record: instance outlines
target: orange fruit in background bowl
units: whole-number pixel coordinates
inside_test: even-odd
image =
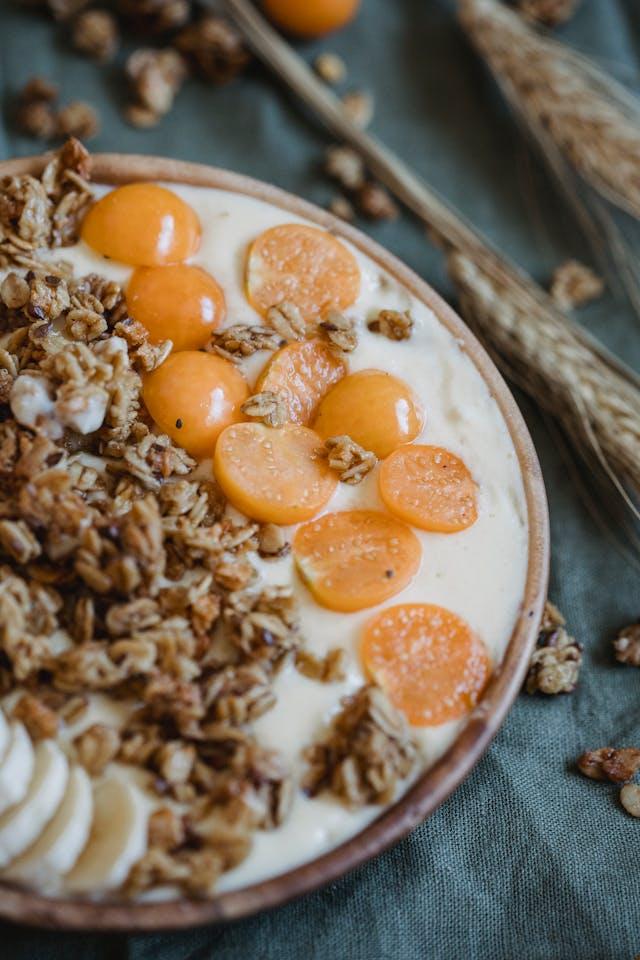
[[[353,19],[360,5],[360,0],[263,0],[263,7],[266,13],[277,26],[289,33],[304,37],[318,37],[342,28]]]

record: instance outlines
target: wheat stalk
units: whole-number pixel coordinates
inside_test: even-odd
[[[631,382],[578,338],[563,316],[539,296],[533,296],[520,279],[506,271],[489,273],[474,259],[461,250],[450,250],[447,259],[448,270],[459,292],[461,307],[467,319],[491,344],[506,372],[530,393],[542,407],[552,412],[575,438],[576,430],[581,434],[581,440],[592,448],[609,476],[616,482],[618,474],[640,491],[640,393]]]
[[[619,84],[593,63],[558,41],[532,27],[520,16],[496,0],[459,0],[459,20],[487,63],[511,104],[522,115],[531,131],[548,147],[550,138],[574,169],[603,197],[634,217],[640,219],[640,103]]]

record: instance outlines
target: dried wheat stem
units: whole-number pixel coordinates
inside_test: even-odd
[[[459,14],[462,25],[485,60],[510,101],[538,137],[550,137],[576,171],[600,194],[635,217],[640,218],[640,104],[602,70],[561,43],[529,26],[522,17],[496,0],[460,0]]]
[[[599,448],[610,466],[640,490],[640,392],[623,376],[614,371],[577,338],[562,316],[551,305],[545,306],[539,298],[534,298],[518,280],[506,273],[499,279],[485,271],[479,263],[460,251],[452,250],[447,259],[449,272],[459,291],[461,305],[466,317],[490,342],[517,378],[539,403],[560,418],[574,435],[581,430],[583,442]]]

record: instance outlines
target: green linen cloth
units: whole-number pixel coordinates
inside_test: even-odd
[[[636,575],[596,528],[574,493],[567,468],[532,405],[520,398],[542,462],[550,500],[553,542],[552,594],[586,648],[580,687],[573,695],[546,700],[521,696],[481,764],[441,809],[392,850],[331,886],[282,908],[233,925],[159,935],[109,937],[42,932],[3,925],[0,958],[10,960],[301,960],[630,960],[640,952],[640,825],[619,809],[616,788],[587,781],[575,773],[572,762],[583,749],[608,744],[640,746],[639,672],[614,663],[609,642],[617,627],[640,615]],[[504,249],[544,283],[555,265],[569,256],[587,257],[576,227],[535,155],[524,142],[494,86],[457,27],[452,4],[444,0],[364,0],[358,21],[333,38],[300,48],[309,59],[320,49],[336,50],[349,64],[349,86],[372,90],[377,100],[373,129]],[[10,97],[34,72],[60,83],[64,101],[84,97],[99,107],[103,128],[92,148],[174,156],[223,166],[269,181],[324,205],[333,191],[319,170],[326,139],[277,84],[256,67],[227,87],[216,89],[191,81],[179,95],[175,109],[156,129],[142,132],[124,125],[118,109],[125,92],[116,65],[98,68],[68,50],[63,33],[41,17],[5,3],[0,4],[0,65],[6,113],[0,136],[0,157],[37,152],[37,145],[13,134],[9,122]],[[631,86],[640,87],[640,7],[636,0],[584,0],[579,13],[559,33],[596,57]],[[426,243],[423,228],[404,215],[399,221],[365,228],[445,295],[450,295],[439,254]],[[608,299],[580,314],[586,325],[637,368],[640,361],[640,336],[635,320]]]

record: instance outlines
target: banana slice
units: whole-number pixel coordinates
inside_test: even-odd
[[[2,762],[8,747],[10,739],[10,728],[4,711],[0,709],[0,762]]]
[[[19,722],[13,722],[9,729],[9,741],[6,752],[0,764],[0,814],[21,801],[26,795],[32,777],[34,766],[34,751],[30,738],[24,725]]]
[[[36,746],[33,773],[26,795],[23,800],[0,816],[0,868],[7,866],[13,859],[21,854],[34,842],[57,811],[65,791],[68,778],[68,761],[61,749],[52,740],[43,740]]]
[[[93,801],[90,779],[82,767],[74,766],[70,772],[65,793],[57,812],[33,845],[4,871],[3,876],[9,879],[49,894],[56,892],[60,887],[63,875],[71,870],[86,845],[92,823]]]
[[[100,893],[118,888],[125,880],[133,864],[144,855],[147,847],[147,832],[148,804],[139,790],[116,775],[112,775],[97,785],[94,790],[94,817],[88,843],[75,866],[65,880],[65,890],[76,893]]]

